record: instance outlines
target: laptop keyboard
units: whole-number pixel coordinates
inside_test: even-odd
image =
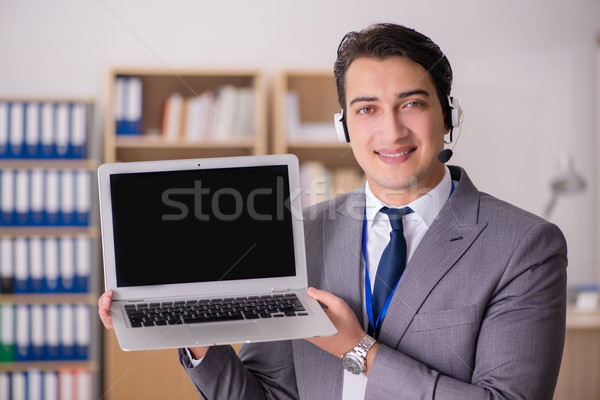
[[[271,295],[194,300],[128,304],[124,305],[131,327],[144,327],[185,324],[252,319],[303,316],[308,314],[295,294],[277,294]]]

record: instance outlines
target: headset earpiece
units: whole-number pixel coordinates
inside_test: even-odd
[[[334,123],[336,131],[338,138],[341,143],[349,143],[350,141],[346,122],[343,111],[342,109],[339,113],[334,114]]]
[[[462,108],[458,99],[447,95],[448,104],[445,117],[445,124],[449,130],[449,141],[444,140],[444,144],[450,144],[453,140],[453,130],[461,125],[463,118],[463,112]]]
[[[446,124],[449,129],[455,128],[459,127],[462,122],[463,118],[463,111],[459,99],[449,96],[448,97],[448,108],[446,114]]]

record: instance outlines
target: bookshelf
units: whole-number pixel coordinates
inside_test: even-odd
[[[298,156],[301,164],[301,186],[305,189],[303,201],[304,206],[347,192],[360,186],[364,179],[349,144],[338,142],[333,123],[333,115],[340,110],[333,71],[320,70],[284,70],[277,74],[273,87],[273,113],[272,117],[273,135],[273,149],[275,153],[292,153]]]
[[[257,71],[227,70],[159,70],[131,69],[116,69],[109,72],[105,140],[105,162],[150,160],[251,155],[267,154],[267,139],[265,109],[265,92],[261,74]],[[166,137],[163,127],[167,113],[165,108],[170,96],[180,94],[185,101],[211,91],[218,100],[214,103],[201,99],[202,106],[213,119],[213,127],[218,122],[222,124],[221,134],[215,136],[206,131],[201,132],[192,139],[182,132],[176,137]],[[140,104],[142,112],[139,116],[141,128],[139,134],[117,134],[117,111],[121,104],[117,98],[118,92],[118,81],[119,77],[136,77],[141,84]],[[231,88],[250,89],[252,94],[252,132],[241,132],[221,115],[216,116],[220,111],[218,98],[223,88]],[[183,122],[187,117],[181,116]]]
[[[107,88],[108,93],[105,129],[105,152],[104,157],[106,162],[121,162],[153,160],[260,155],[267,154],[266,101],[265,85],[261,72],[249,70],[176,70],[120,68],[109,72]],[[186,373],[177,360],[176,350],[159,350],[140,352],[125,352],[120,349],[114,331],[106,331],[104,340],[103,387],[102,394],[106,400],[129,398],[162,399],[167,398],[194,399],[198,396]],[[141,90],[139,124],[141,128],[137,134],[118,134],[118,120],[121,115],[122,100],[117,98],[120,94],[118,79],[123,77],[135,77],[141,84]],[[209,114],[218,114],[213,120],[212,124],[203,125],[206,129],[191,135],[187,129],[189,125],[186,111],[182,112],[178,134],[167,133],[168,110],[172,109],[172,96],[177,93],[183,100],[184,106],[190,103],[190,99],[199,98]],[[252,105],[249,119],[251,127],[244,129],[233,120],[226,121],[226,116],[231,112],[223,111],[218,99],[224,89],[230,93],[232,88],[252,93]],[[211,103],[202,96],[211,92],[215,97],[215,102]],[[215,127],[215,119],[222,119],[224,127]]]
[[[95,173],[98,163],[91,154],[93,100],[72,98],[0,98],[0,305],[0,397],[10,394],[15,398],[26,393],[32,398],[44,389],[46,396],[59,398],[60,388],[66,385],[83,398],[96,398],[100,388],[100,347],[99,324],[93,316],[98,295],[99,245],[95,198]]]

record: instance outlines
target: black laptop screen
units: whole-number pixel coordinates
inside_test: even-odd
[[[287,165],[157,172],[112,174],[110,178],[112,203],[117,283],[118,287],[294,276],[295,267]]]

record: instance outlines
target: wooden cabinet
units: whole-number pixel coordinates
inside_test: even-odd
[[[575,309],[568,309],[567,316],[566,338],[560,372],[554,398],[558,400],[568,400],[572,399],[585,400],[593,400],[600,399],[600,362],[600,311],[579,311]]]

